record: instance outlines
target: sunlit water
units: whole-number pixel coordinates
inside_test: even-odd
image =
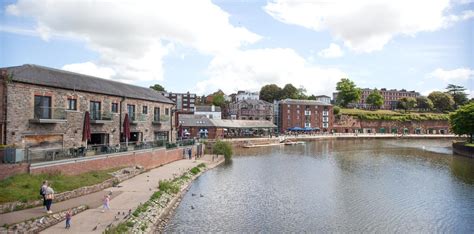
[[[172,217],[165,230],[169,232],[349,232],[441,232],[474,233],[474,159],[452,156],[449,140],[374,140],[327,140],[301,145],[239,150],[230,165],[222,166],[205,173],[195,181]]]

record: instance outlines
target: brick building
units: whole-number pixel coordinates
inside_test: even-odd
[[[277,118],[277,124],[281,133],[285,132],[290,128],[298,127],[301,128],[311,128],[317,131],[330,132],[333,128],[333,106],[329,104],[312,100],[307,100],[285,99],[275,103],[278,109],[276,112],[278,116]]]
[[[174,93],[170,92],[168,93],[164,92],[163,95],[168,98],[172,100],[176,105],[176,107],[175,107],[177,111],[190,112],[194,112],[197,98],[196,94],[187,92],[188,93]]]
[[[80,74],[34,65],[23,65],[21,66],[2,68],[2,76],[0,82],[0,106],[2,137],[2,144],[14,145],[32,150],[78,147],[84,144],[82,140],[84,124],[85,112],[90,111],[92,139],[87,143],[91,145],[116,145],[123,141],[123,122],[125,114],[128,113],[130,117],[131,142],[171,139],[172,135],[170,111],[174,103],[157,92],[150,89]]]
[[[408,91],[404,89],[399,90],[393,89],[388,90],[385,88],[378,90],[384,99],[384,103],[381,107],[381,109],[389,109],[393,110],[397,108],[398,100],[404,97],[410,97],[415,98],[421,95],[417,92],[413,91]],[[375,89],[364,88],[362,90],[362,94],[360,99],[358,103],[353,103],[349,104],[349,107],[353,107],[365,109],[370,109],[373,107],[366,102],[367,98]],[[335,101],[337,98],[337,92],[333,92],[333,100]]]
[[[229,113],[230,119],[249,120],[267,120],[273,122],[274,113],[273,112],[273,104],[267,102],[262,100],[247,99],[245,100],[237,101],[237,102],[229,104]]]

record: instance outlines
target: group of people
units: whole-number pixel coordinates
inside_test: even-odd
[[[192,147],[188,148],[184,148],[183,150],[183,154],[184,158],[188,158],[190,160],[192,159],[193,153]],[[202,157],[203,153],[202,148],[202,144],[198,145],[197,146],[196,152],[195,156],[195,159],[198,159]]]
[[[42,185],[40,189],[40,194],[43,198],[43,205],[46,211],[46,213],[51,214],[52,212],[51,207],[54,197],[55,192],[54,191],[51,186],[51,182],[45,180]],[[111,192],[108,194],[104,195],[103,201],[102,212],[104,213],[106,210],[110,210],[110,201],[111,197],[110,196]],[[66,220],[66,229],[69,229],[71,225],[72,213],[71,209],[68,209],[65,216]]]

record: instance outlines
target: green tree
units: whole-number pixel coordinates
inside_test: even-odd
[[[466,93],[463,91],[467,90],[462,86],[455,85],[453,84],[449,84],[446,88],[448,93],[452,96],[455,104],[454,103],[454,108],[456,109],[460,106],[466,104],[469,100]]]
[[[304,100],[304,99],[308,99],[308,96],[306,94],[307,90],[302,86],[298,89],[297,99]]]
[[[283,99],[289,98],[292,99],[298,99],[299,97],[299,90],[291,84],[286,84],[282,90],[281,91],[280,98]]]
[[[333,109],[333,114],[335,115],[339,115],[340,111],[340,107],[336,106],[334,106]]]
[[[357,88],[353,81],[350,80],[346,78],[342,78],[337,84],[336,89],[338,92],[336,103],[341,106],[346,108],[348,104],[352,102],[358,102],[360,99],[362,92],[360,88]]]
[[[280,95],[282,91],[282,89],[278,86],[275,84],[270,84],[262,87],[260,91],[260,100],[263,100],[268,102],[273,103],[274,100],[280,100]]]
[[[219,155],[224,155],[225,160],[226,162],[230,161],[233,154],[233,150],[231,144],[228,142],[217,140],[213,147],[213,153]]]
[[[214,94],[212,102],[213,105],[223,107],[225,104],[225,99],[223,94]]]
[[[384,103],[384,99],[383,97],[377,89],[373,89],[375,90],[368,95],[366,102],[374,107],[376,107],[378,110]]]
[[[433,103],[434,107],[435,108],[439,111],[445,112],[453,109],[454,101],[451,95],[447,93],[445,93],[438,91],[434,91],[429,94],[428,97]]]
[[[316,100],[316,96],[315,95],[311,95],[306,98],[309,100]]]
[[[434,106],[432,101],[428,98],[424,96],[420,96],[416,98],[417,105],[416,103],[416,105],[418,109],[426,111],[432,110]]]
[[[458,135],[469,135],[469,143],[473,143],[474,127],[474,103],[470,103],[465,105],[459,108],[455,113],[451,113],[449,123],[450,121],[451,128],[454,133]]]
[[[154,84],[156,85],[150,86],[150,88],[155,90],[157,91],[161,91],[166,92],[165,88],[159,84]]]
[[[398,102],[397,107],[406,111],[408,111],[412,109],[416,106],[416,99],[411,97],[402,97]]]

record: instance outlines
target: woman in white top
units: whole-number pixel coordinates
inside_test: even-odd
[[[47,213],[52,213],[51,209],[52,202],[54,198],[54,191],[51,187],[51,184],[48,184],[48,186],[45,191],[46,205]]]

